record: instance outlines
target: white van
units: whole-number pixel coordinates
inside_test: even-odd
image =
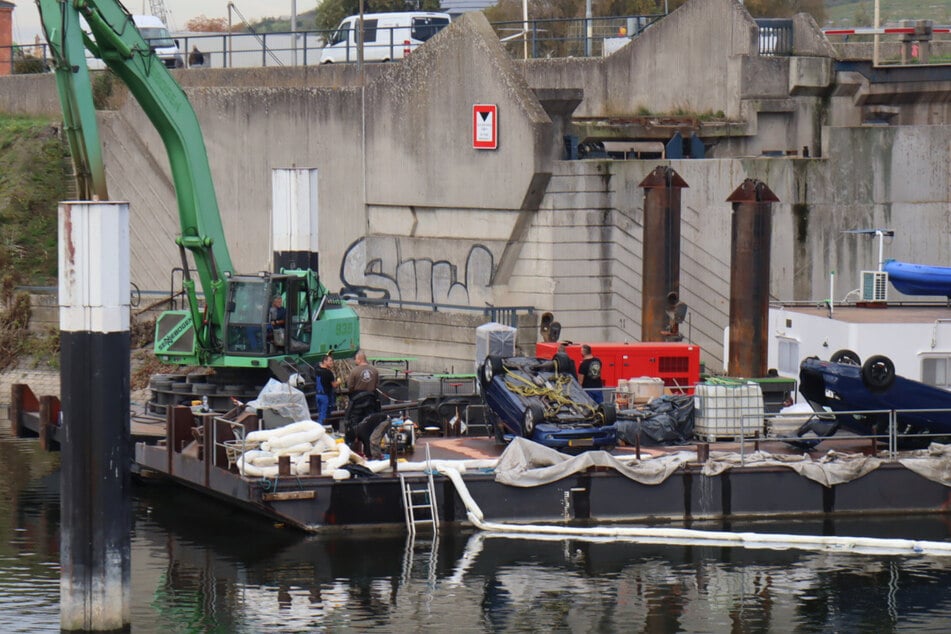
[[[169,31],[165,25],[158,17],[149,15],[132,15],[136,27],[149,46],[168,68],[184,68],[184,59],[178,46],[177,41],[173,39]]]
[[[363,61],[386,61],[401,59],[450,23],[450,15],[445,13],[415,12],[403,12],[399,13],[372,13],[363,15],[364,48]],[[357,27],[359,16],[349,16],[342,21],[322,51],[320,62],[325,63],[357,61]]]

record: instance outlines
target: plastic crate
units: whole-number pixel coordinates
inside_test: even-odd
[[[752,437],[762,432],[764,425],[764,404],[761,386],[756,383],[749,383],[730,385],[701,383],[696,386],[695,397],[695,437],[709,441]]]

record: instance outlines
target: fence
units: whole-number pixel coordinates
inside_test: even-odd
[[[568,19],[535,19],[527,21],[498,22],[492,25],[506,48],[513,56],[522,58],[527,50],[531,58],[599,56],[613,50],[605,42],[622,42],[648,28],[664,15],[658,14],[646,15]],[[195,47],[202,53],[203,63],[193,67],[257,67],[311,65],[320,63],[321,52],[333,32],[320,30],[271,33],[198,33],[180,34],[174,38],[182,54],[183,67],[191,67],[190,54]],[[0,60],[10,59],[8,68],[0,68],[0,74],[19,74],[48,72],[52,67],[48,45],[44,42],[0,48]],[[393,52],[391,60],[403,57],[403,40],[395,37],[394,27],[377,27],[377,43],[388,44]],[[87,54],[87,63],[91,69],[105,68],[101,61]],[[356,51],[347,49],[347,60],[356,61]],[[8,57],[3,54],[4,49],[11,51]]]

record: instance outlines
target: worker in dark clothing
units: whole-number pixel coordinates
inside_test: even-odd
[[[194,45],[192,50],[189,56],[189,67],[203,67],[205,60],[204,54],[197,48],[197,45]]]
[[[566,374],[576,378],[577,373],[574,361],[567,355],[565,343],[559,343],[556,353],[551,360],[532,366],[532,370],[537,371],[543,371],[554,372],[558,374]]]
[[[368,363],[365,353],[361,350],[357,352],[355,358],[356,364],[348,377],[349,403],[345,417],[345,442],[353,448],[353,443],[357,439],[356,428],[368,415],[381,412],[381,404],[376,393],[379,380],[379,370]]]
[[[576,378],[577,373],[574,361],[568,356],[565,343],[559,343],[556,354],[552,358],[556,372],[560,374],[566,374]]]
[[[328,415],[335,407],[336,400],[335,389],[339,386],[340,382],[335,376],[333,371],[334,361],[331,353],[324,356],[319,365],[315,370],[315,383],[316,399],[318,407],[318,423],[323,424]]]
[[[383,458],[382,447],[382,440],[391,424],[389,416],[384,413],[373,413],[364,418],[356,427],[355,432],[356,439],[362,444],[362,450],[367,458],[375,460],[379,460]]]
[[[582,361],[579,367],[579,374],[582,386],[595,402],[600,404],[603,403],[603,380],[601,375],[602,367],[602,363],[600,359],[593,356],[590,345],[584,344],[581,346],[582,356]]]

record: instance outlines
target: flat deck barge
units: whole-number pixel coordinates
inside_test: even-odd
[[[774,461],[758,461],[763,452],[788,459],[804,453],[781,441],[743,441],[640,449],[640,461],[635,447],[618,447],[609,456],[633,466],[673,456],[680,460],[664,479],[642,483],[608,466],[594,465],[537,486],[503,484],[496,469],[460,469],[465,493],[443,473],[433,472],[433,494],[439,524],[468,524],[465,496],[471,496],[489,522],[593,524],[600,523],[689,523],[696,520],[721,520],[764,517],[946,512],[951,508],[951,487],[923,476],[901,463],[876,457],[872,440],[854,437],[826,440],[807,459],[811,467],[827,460],[830,453],[875,463],[864,474],[849,481],[827,485]],[[156,444],[136,443],[135,461],[144,474],[162,477],[308,532],[349,530],[406,531],[404,487],[425,487],[430,474],[423,468],[397,471],[389,464],[374,476],[336,479],[331,472],[263,478],[239,475],[225,438],[234,424],[213,415],[193,416],[187,408],[176,408],[177,415],[169,422],[166,439]],[[424,437],[418,438],[412,454],[400,457],[408,461],[459,461],[489,461],[500,458],[507,447],[486,436]],[[728,468],[710,470],[711,460],[733,456]],[[711,456],[701,462],[696,456]]]

